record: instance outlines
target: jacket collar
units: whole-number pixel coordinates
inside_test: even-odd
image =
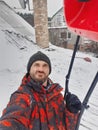
[[[50,78],[48,78],[48,86],[46,87],[43,86],[41,82],[36,82],[32,79],[30,78],[32,77],[28,76],[25,75],[22,80],[22,86],[26,85],[27,86],[31,88],[35,91],[39,93],[46,93],[47,91],[48,95],[50,92],[51,94],[54,93],[55,95],[61,92],[63,89],[59,84],[55,83],[54,84]]]

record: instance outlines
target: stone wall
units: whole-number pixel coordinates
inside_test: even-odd
[[[47,0],[33,0],[33,3],[34,7],[33,5],[34,13],[34,26],[35,24],[34,29],[35,27],[36,42],[40,47],[45,48],[49,46],[49,39],[48,28],[48,24],[47,9]]]

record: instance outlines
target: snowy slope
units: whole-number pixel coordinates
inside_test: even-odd
[[[31,37],[33,37],[33,41],[34,39],[34,30],[31,25],[30,25],[23,19],[18,15],[16,14],[14,10],[9,7],[4,1],[0,1],[0,24],[1,22],[3,23],[1,24],[0,25],[0,27],[3,27],[3,29],[8,28],[10,29],[10,25],[16,32],[18,32],[25,36],[25,35]],[[9,26],[6,26],[7,23]]]
[[[53,51],[48,51],[48,49],[44,49],[44,50],[41,49],[32,42],[31,42],[24,38],[20,36],[20,38],[16,35],[12,33],[13,34],[9,34],[14,38],[12,39],[11,39],[6,31],[0,31],[0,40],[1,38],[0,47],[0,58],[2,62],[0,62],[0,94],[2,98],[2,100],[0,103],[0,110],[2,113],[2,110],[6,105],[12,92],[17,89],[20,84],[22,77],[26,72],[26,65],[29,57],[34,53],[39,50],[41,50],[49,56],[52,62],[53,70],[52,68],[52,73],[50,76],[53,80],[55,82],[59,82],[63,87],[64,85],[65,76],[67,73],[69,64],[72,53],[72,51],[56,47],[51,45],[49,49]],[[86,93],[90,85],[98,67],[98,61],[96,58],[89,56],[91,58],[92,62],[90,63],[80,58],[76,58],[73,71],[71,76],[70,83],[70,91],[78,95],[81,100],[83,100],[84,96]],[[86,127],[81,128],[81,130],[91,129],[92,130],[97,130],[98,126],[97,124],[98,120],[98,101],[97,99],[98,95],[97,93],[98,89],[98,85],[97,85],[91,97],[90,103],[90,109],[86,111],[82,120],[82,125]],[[85,58],[87,55],[77,52],[77,56]],[[21,44],[20,45],[20,46],[17,45]]]
[[[23,77],[26,72],[26,68],[29,57],[37,51],[40,50],[42,51],[50,57],[52,64],[52,72],[50,76],[50,78],[55,82],[59,82],[64,88],[65,84],[65,77],[67,73],[71,58],[72,54],[72,51],[54,46],[50,44],[50,48],[44,49],[39,48],[35,43],[34,45],[33,38],[31,42],[31,40],[15,30],[12,25],[8,24],[7,20],[4,24],[5,19],[4,19],[0,17],[0,68],[0,94],[1,98],[0,105],[0,114],[1,116],[2,111],[6,106],[12,92],[13,92],[17,89],[21,82],[22,77]],[[95,75],[98,70],[98,59],[91,56],[83,53],[77,52],[76,58],[74,63],[74,67],[72,72],[71,77],[69,84],[70,90],[73,93],[77,94],[81,101],[83,100],[86,93]],[[89,102],[90,108],[87,110],[85,112],[82,119],[80,129],[78,130],[98,130],[98,126],[97,121],[98,123],[98,83],[91,97]],[[82,58],[87,57],[91,58],[92,62],[87,62]],[[27,24],[26,25],[24,21],[24,25],[28,28],[29,28]]]

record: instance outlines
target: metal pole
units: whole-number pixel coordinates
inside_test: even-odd
[[[69,80],[72,69],[75,57],[76,53],[78,49],[79,39],[80,41],[80,36],[77,36],[76,43],[74,47],[74,49],[72,57],[69,68],[68,73],[66,76],[65,89],[64,99],[66,99],[66,95],[69,91],[68,84],[69,84]]]
[[[87,104],[90,97],[98,81],[98,72],[97,72],[93,81],[85,97],[83,101],[82,106],[80,113],[78,117],[78,119],[75,130],[78,130],[79,129],[80,121],[85,109],[88,108]]]

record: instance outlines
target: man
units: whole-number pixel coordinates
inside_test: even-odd
[[[78,113],[81,107],[81,103],[77,97],[76,95],[70,94],[66,97],[66,103],[65,101],[62,94],[61,95],[62,88],[59,84],[55,83],[53,83],[49,77],[49,75],[51,72],[51,64],[50,60],[46,55],[39,51],[30,57],[27,67],[27,72],[25,76],[24,76],[21,84],[17,91],[16,91],[12,94],[9,102],[6,108],[4,109],[3,114],[0,120],[0,130],[74,130],[75,128],[76,123],[78,115]]]

